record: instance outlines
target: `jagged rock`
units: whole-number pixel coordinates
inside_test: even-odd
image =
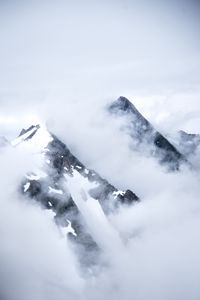
[[[109,106],[109,111],[116,115],[125,116],[128,118],[127,125],[127,131],[133,139],[134,149],[140,148],[142,145],[144,150],[145,149],[147,153],[158,159],[160,163],[165,164],[169,170],[179,170],[180,166],[183,162],[187,164],[187,161],[183,154],[178,151],[164,136],[155,129],[149,121],[142,116],[142,115],[130,101],[126,98],[121,96]]]
[[[26,195],[28,200],[33,199],[39,203],[44,209],[48,209],[53,212],[55,221],[59,228],[63,230],[73,242],[84,263],[94,263],[99,251],[99,247],[94,240],[88,231],[86,223],[76,204],[75,200],[72,196],[67,181],[71,177],[75,178],[75,173],[88,182],[87,191],[82,191],[95,201],[99,202],[105,214],[107,214],[114,209],[121,205],[130,205],[139,201],[139,197],[135,193],[130,190],[123,191],[119,190],[96,172],[88,168],[73,155],[68,147],[56,136],[39,125],[33,125],[27,129],[22,129],[19,135],[10,145],[17,146],[23,143],[33,143],[43,155],[44,164],[43,169],[38,173],[34,171],[26,175],[22,183],[21,192]],[[109,106],[109,111],[114,115],[127,117],[127,125],[126,129],[132,139],[134,150],[139,149],[143,149],[147,153],[158,159],[160,163],[164,164],[171,170],[179,170],[181,163],[187,163],[185,157],[179,149],[169,142],[167,138],[156,130],[148,120],[144,118],[131,102],[126,97],[120,97]],[[200,143],[200,137],[195,135],[188,135],[183,132],[180,135],[183,142],[195,148],[196,144]],[[40,174],[41,171],[46,175],[44,176]]]
[[[71,175],[73,174],[73,170],[77,170],[83,177],[88,179],[88,181],[97,183],[97,187],[91,189],[89,192],[92,197],[98,200],[103,204],[107,200],[109,196],[113,195],[113,193],[119,190],[105,180],[99,174],[92,170],[87,169],[70,151],[65,144],[60,141],[55,135],[51,135],[53,136],[53,140],[49,143],[48,148],[47,156],[50,160],[57,173],[61,176],[65,173]],[[128,201],[131,203],[140,199],[133,193]],[[123,196],[116,199],[121,202],[123,202]]]
[[[37,174],[28,174],[22,184],[22,192],[30,198],[34,199],[41,204],[43,208],[52,210],[55,215],[55,222],[62,228],[67,228],[70,222],[75,234],[71,233],[68,235],[70,239],[83,248],[84,256],[91,248],[97,252],[98,247],[88,231],[83,218],[70,193],[70,190],[67,186],[66,176],[71,176],[72,178],[77,171],[80,176],[88,181],[91,186],[87,192],[96,202],[98,200],[106,214],[115,207],[116,208],[121,204],[129,205],[139,201],[138,196],[129,190],[125,191],[120,191],[94,171],[86,168],[71,152],[67,146],[54,135],[43,129],[38,125],[27,128],[27,130],[23,129],[20,133],[19,137],[12,143],[15,146],[25,142],[32,142],[41,143],[41,139],[45,139],[45,142],[40,149],[44,156],[44,160],[45,164],[43,170],[45,177],[38,176]],[[63,181],[65,181],[65,188],[63,188]]]

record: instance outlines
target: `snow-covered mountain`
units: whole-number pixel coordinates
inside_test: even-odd
[[[86,201],[89,198],[98,204],[105,216],[122,205],[131,205],[140,201],[137,191],[126,190],[124,191],[120,190],[95,171],[88,168],[83,164],[57,136],[52,133],[44,126],[38,125],[32,125],[27,129],[22,129],[18,137],[10,143],[14,147],[24,146],[32,148],[35,152],[40,153],[42,160],[42,166],[36,170],[32,170],[22,178],[21,191],[27,198],[35,201],[44,208],[52,212],[53,217],[59,229],[71,239],[74,243],[75,247],[82,248],[81,252],[84,256],[84,262],[93,262],[93,254],[99,252],[99,247],[90,234],[87,227],[87,221],[80,211],[79,207],[74,199],[71,181],[74,181],[81,194],[82,201]],[[180,170],[181,164],[189,165],[187,158],[189,152],[194,151],[200,142],[199,136],[187,134],[183,132],[179,133],[179,139],[174,143],[171,142],[153,127],[149,121],[145,119],[130,101],[124,97],[120,97],[109,106],[108,110],[112,117],[125,117],[127,122],[123,130],[131,136],[132,144],[131,146],[133,151],[140,151],[145,155],[149,155],[155,158],[171,172]],[[2,139],[4,145],[8,143],[5,139]]]
[[[154,157],[162,164],[166,165],[169,170],[178,170],[181,164],[187,161],[185,157],[173,144],[169,142],[167,138],[155,129],[151,123],[145,118],[142,115],[130,101],[126,98],[121,96],[115,101],[110,105],[109,110],[114,115],[119,117],[119,116],[127,118],[127,124],[125,128],[122,128],[132,137],[132,147],[135,151],[140,150],[146,155],[150,155]]]
[[[22,193],[35,200],[41,204],[43,208],[53,211],[55,221],[61,230],[67,234],[75,243],[84,248],[87,253],[91,248],[94,253],[94,248],[98,248],[87,230],[84,219],[80,213],[78,208],[71,194],[70,187],[67,182],[72,178],[79,184],[80,182],[83,195],[83,199],[89,197],[95,201],[99,202],[105,214],[115,209],[120,205],[124,204],[129,205],[139,201],[139,197],[133,192],[129,190],[123,191],[119,190],[96,172],[87,168],[71,152],[68,147],[53,134],[49,132],[45,127],[38,125],[32,125],[27,129],[23,129],[18,137],[12,141],[12,146],[18,146],[26,144],[26,146],[33,147],[36,151],[41,153],[43,161],[43,165],[41,169],[35,170],[26,175],[23,180],[21,189]]]

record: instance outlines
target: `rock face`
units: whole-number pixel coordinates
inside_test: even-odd
[[[166,165],[169,170],[179,170],[181,163],[186,162],[184,155],[177,150],[166,138],[153,127],[149,121],[145,119],[130,101],[126,98],[121,96],[109,106],[109,111],[113,114],[127,117],[127,125],[126,130],[132,138],[133,142],[133,146],[136,151],[139,148],[146,151],[146,153],[150,154],[158,159],[160,163]]]
[[[56,136],[52,135],[53,139],[48,146],[48,151],[47,155],[49,158],[53,167],[57,172],[58,176],[62,176],[64,172],[72,176],[75,169],[78,172],[91,183],[96,183],[98,187],[92,188],[89,192],[90,196],[95,199],[99,200],[99,201],[105,209],[107,205],[105,203],[109,198],[114,196],[116,202],[120,202],[122,203],[127,202],[131,203],[140,199],[131,191],[127,192],[120,191],[112,185],[106,180],[102,178],[99,174],[92,170],[87,169],[70,151],[65,144],[62,143]]]
[[[124,191],[120,191],[105,179],[101,177],[98,173],[85,167],[71,152],[68,147],[53,134],[50,133],[39,125],[29,127],[27,130],[23,129],[17,139],[12,142],[12,146],[16,146],[25,143],[31,143],[37,146],[37,150],[42,152],[44,163],[43,169],[26,175],[22,184],[22,192],[30,198],[38,202],[46,209],[51,210],[54,214],[55,221],[64,232],[68,233],[68,236],[77,244],[83,248],[84,257],[91,248],[93,253],[98,247],[89,234],[83,218],[71,195],[66,178],[77,176],[88,183],[83,188],[84,192],[95,201],[99,201],[105,215],[122,204],[129,205],[139,201],[139,197],[130,190]]]

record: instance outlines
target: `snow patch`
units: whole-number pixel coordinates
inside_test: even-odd
[[[64,191],[57,189],[55,189],[49,186],[48,189],[49,187],[49,193],[54,193],[61,194],[62,196],[63,192]]]
[[[48,203],[49,207],[52,207],[53,206],[51,202],[49,200]]]
[[[82,169],[82,167],[78,165],[76,165],[76,168],[81,169]]]
[[[37,131],[37,127],[36,126],[34,127],[30,130],[24,134],[18,137],[11,142],[12,147],[13,146],[16,146],[27,139],[32,134],[36,131]]]
[[[114,190],[113,195],[115,198],[116,199],[119,195],[124,196],[125,192],[120,190],[119,191],[115,191]]]
[[[96,188],[98,185],[98,183],[96,182],[91,182],[86,178],[80,174],[77,170],[73,169],[73,176],[72,176],[79,186],[79,188],[83,190],[83,191],[88,193],[92,188]],[[65,179],[66,177],[67,183],[70,177],[71,179],[71,175],[69,178],[69,175],[68,174],[64,174]]]
[[[37,126],[35,126],[30,130],[24,134],[18,137],[14,140],[11,143],[12,146],[16,146],[20,144],[25,141],[29,144],[38,148],[41,150],[42,150],[47,147],[47,146],[53,139],[53,138],[49,133],[45,126],[40,126],[40,128],[37,124]],[[35,131],[35,133],[31,139],[27,139],[34,133]]]
[[[66,227],[62,227],[60,228],[63,234],[66,235],[70,233],[75,236],[77,236],[77,235],[74,229],[71,224],[71,223],[67,218],[68,226]]]
[[[42,149],[47,147],[47,146],[53,139],[53,138],[49,133],[45,127],[40,127],[37,131],[36,133],[31,140],[30,140],[32,144]]]
[[[25,192],[29,189],[30,185],[30,182],[27,182],[24,186],[24,192]]]

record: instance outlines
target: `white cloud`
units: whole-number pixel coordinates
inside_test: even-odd
[[[85,277],[77,265],[77,259],[71,251],[71,244],[61,237],[49,215],[38,207],[27,203],[16,191],[22,177],[28,170],[40,167],[42,162],[40,156],[31,154],[29,148],[12,149],[8,148],[0,154],[1,171],[0,178],[1,203],[0,218],[0,237],[1,291],[9,300],[16,299],[16,292],[20,299],[75,299],[100,300],[109,298],[114,300],[131,299],[141,300],[152,299],[199,299],[200,292],[198,282],[200,273],[199,256],[200,251],[199,234],[199,173],[183,170],[179,173],[169,174],[153,159],[144,157],[143,153],[135,153],[130,150],[131,139],[121,130],[127,120],[115,119],[104,110],[105,105],[122,94],[129,97],[146,117],[162,132],[170,132],[181,129],[198,132],[200,112],[199,99],[199,21],[197,17],[199,5],[192,0],[190,5],[179,1],[164,3],[155,1],[151,8],[147,2],[138,5],[133,1],[89,1],[73,3],[69,1],[48,4],[28,1],[25,5],[22,0],[18,8],[11,2],[10,6],[1,7],[1,39],[0,58],[1,62],[0,81],[0,133],[12,138],[24,127],[42,121],[67,144],[74,154],[87,166],[94,169],[120,189],[131,189],[142,198],[141,203],[129,209],[124,208],[114,215],[110,215],[108,220],[102,219],[99,210],[88,204],[89,210],[82,211],[88,222],[88,227],[94,239],[104,247],[102,256],[91,276]],[[95,227],[95,212],[100,215],[98,222],[99,228]],[[104,235],[100,230],[101,226],[109,231]],[[79,196],[75,188],[75,198]]]

